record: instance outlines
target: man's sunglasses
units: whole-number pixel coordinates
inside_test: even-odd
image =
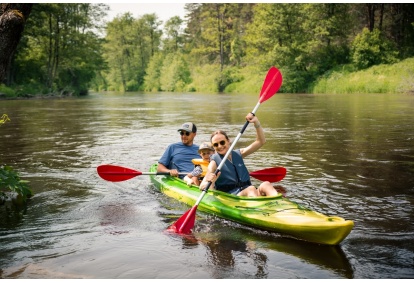
[[[185,134],[187,136],[191,135],[190,134],[190,132],[182,131],[180,131],[180,135],[183,136]]]
[[[213,146],[214,147],[218,147],[219,145],[219,144],[223,146],[227,143],[225,142],[227,141],[223,140],[218,143],[214,143]]]

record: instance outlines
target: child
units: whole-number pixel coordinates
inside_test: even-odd
[[[207,168],[209,164],[210,160],[210,156],[214,153],[214,149],[211,144],[212,143],[207,142],[203,142],[199,147],[198,153],[199,153],[202,158],[203,159],[193,159],[192,161],[195,165],[195,167],[193,171],[186,176],[184,178],[185,183],[186,182],[188,186],[194,184],[198,186],[200,183],[200,178],[202,179],[207,171]]]

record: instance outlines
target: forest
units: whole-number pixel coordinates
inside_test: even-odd
[[[103,21],[109,8],[106,4],[86,3],[41,3],[33,5],[15,50],[7,59],[8,64],[1,82],[0,91],[3,95],[29,97],[37,94],[86,95],[89,91],[208,92],[257,92],[261,85],[263,76],[271,65],[281,69],[284,79],[280,92],[291,93],[312,93],[317,85],[335,71],[353,73],[369,69],[375,66],[392,65],[407,60],[405,74],[409,74],[410,85],[414,79],[414,27],[414,5],[409,3],[191,3],[185,5],[185,19],[175,16],[163,23],[156,14],[147,14],[135,19],[130,12],[119,15],[109,22]],[[0,12],[0,35],[6,19],[3,8]]]

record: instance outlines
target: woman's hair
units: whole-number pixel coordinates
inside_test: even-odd
[[[218,134],[221,134],[225,136],[226,140],[230,141],[229,140],[228,135],[226,134],[227,133],[221,130],[215,130],[217,131],[213,132],[210,138],[210,142],[214,136]]]

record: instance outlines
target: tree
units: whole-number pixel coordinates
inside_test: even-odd
[[[17,46],[20,40],[27,20],[31,12],[33,4],[4,3],[0,4],[0,83],[4,81],[11,65],[11,60],[13,56]],[[10,80],[6,78],[6,84],[9,84]]]
[[[349,22],[347,16],[347,6],[343,4],[292,4],[258,4],[254,11],[254,20],[250,25],[246,36],[248,59],[250,64],[260,64],[264,70],[275,64],[280,67],[284,73],[284,79],[283,90],[289,92],[305,92],[309,84],[319,75],[338,64],[345,63],[347,59],[347,39]]]
[[[393,44],[383,36],[379,29],[375,28],[371,31],[366,27],[361,33],[356,36],[352,44],[352,58],[353,62],[358,69],[362,69],[370,67],[374,65],[380,64],[397,63],[398,52],[393,48]]]
[[[36,5],[33,9],[31,17],[27,24],[25,33],[22,39],[22,44],[17,52],[12,75],[16,84],[33,84],[42,91],[49,93],[86,94],[89,87],[89,83],[95,75],[95,71],[99,71],[105,67],[101,53],[101,40],[96,33],[103,15],[108,7],[103,4],[91,4],[87,3],[73,4],[52,4],[42,4]]]
[[[171,18],[165,23],[164,30],[165,39],[163,41],[163,50],[165,53],[176,52],[180,49],[181,49],[184,42],[184,36],[182,28],[183,21],[179,16],[175,16]]]

